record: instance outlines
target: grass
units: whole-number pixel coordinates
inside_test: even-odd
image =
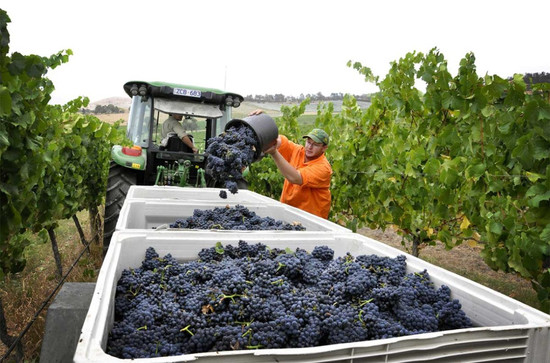
[[[57,271],[50,242],[42,243],[36,236],[32,241],[30,246],[25,250],[26,266],[24,270],[14,275],[8,275],[4,281],[0,283],[0,292],[7,321],[8,334],[12,336],[18,336],[31,320],[47,298],[58,284]],[[84,248],[72,219],[60,221],[59,226],[55,231],[63,265],[63,274],[67,273],[70,267]],[[92,244],[90,253],[85,252],[82,258],[68,276],[65,282],[95,282],[102,262],[102,247],[97,244]],[[45,324],[47,307],[39,315],[23,338],[25,361],[30,362],[38,361]],[[77,214],[87,239],[91,238],[89,227],[88,211],[84,211]],[[7,353],[7,348],[0,343],[0,357]],[[12,360],[15,354],[11,354]]]

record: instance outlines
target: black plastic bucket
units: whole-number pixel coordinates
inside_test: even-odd
[[[264,155],[264,151],[276,144],[278,136],[278,128],[274,120],[269,115],[262,113],[258,115],[249,116],[243,119],[233,119],[226,124],[225,129],[226,130],[233,126],[244,125],[252,129],[258,142],[258,148],[255,153],[255,161],[260,160]]]

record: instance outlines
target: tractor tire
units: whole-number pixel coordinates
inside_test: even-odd
[[[105,255],[109,246],[111,238],[115,230],[119,215],[127,195],[130,186],[137,184],[137,176],[136,172],[132,170],[119,165],[112,161],[111,161],[108,178],[105,202],[103,237],[103,254]]]

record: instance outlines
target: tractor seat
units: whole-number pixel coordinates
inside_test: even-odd
[[[167,140],[166,145],[163,149],[167,151],[182,152],[186,152],[191,153],[193,152],[191,148],[186,145],[176,134],[172,135],[170,135]],[[188,135],[191,140],[193,141],[193,139],[192,135]]]

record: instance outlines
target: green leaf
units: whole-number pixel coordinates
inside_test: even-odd
[[[535,160],[539,160],[546,159],[550,158],[550,144],[540,138],[536,138],[538,139],[533,140],[532,144],[533,146],[533,155],[535,159]]]
[[[532,146],[530,142],[532,138],[530,134],[526,134],[526,135],[522,137],[518,140],[517,145],[512,151],[512,156],[518,159],[522,164],[525,169],[529,169],[532,167],[534,160]]]
[[[540,235],[540,239],[543,241],[550,241],[550,224],[547,224],[543,230],[542,231]]]
[[[440,181],[449,187],[453,187],[457,181],[458,179],[458,173],[456,170],[452,169],[447,169],[440,172]]]
[[[530,207],[539,207],[540,202],[545,200],[549,200],[550,198],[550,190],[545,193],[540,195],[535,196],[535,197],[530,199],[528,203]]]
[[[39,78],[45,73],[46,69],[40,58],[36,56],[28,56],[27,61],[26,68],[27,66],[27,73],[30,77],[35,78]]]
[[[0,149],[5,146],[9,146],[10,144],[8,137],[8,133],[6,131],[0,130]]]
[[[536,124],[539,120],[539,111],[538,106],[536,102],[532,101],[527,104],[525,108],[524,116],[527,122],[531,124]]]
[[[498,122],[498,130],[505,135],[510,133],[513,128],[515,121],[516,120],[512,117],[512,113],[511,112],[502,116]]]
[[[501,180],[493,180],[489,182],[489,186],[488,187],[489,191],[494,193],[497,192],[498,192],[504,189],[505,183]]]
[[[526,193],[526,197],[532,197],[536,195],[545,193],[547,191],[546,187],[542,184],[535,184],[528,189]]]
[[[466,177],[471,178],[478,179],[485,173],[486,167],[485,163],[478,163],[468,167],[466,170]]]
[[[431,158],[425,163],[424,168],[424,173],[429,176],[434,176],[438,175],[440,166],[440,163],[438,159],[434,158]]]
[[[495,110],[494,106],[490,105],[492,106],[488,106],[484,107],[481,111],[481,114],[485,117],[489,117],[494,115],[495,111]]]
[[[12,55],[10,64],[8,64],[8,69],[12,75],[19,75],[25,68],[25,57],[19,53],[15,51]]]
[[[497,235],[501,235],[503,230],[503,227],[501,223],[495,222],[491,222],[489,226],[489,231]]]
[[[0,86],[0,116],[7,116],[11,115],[12,109],[12,100],[11,95],[9,91],[6,87],[2,86]]]
[[[215,246],[215,249],[216,253],[220,254],[224,254],[224,250],[223,246],[221,242],[217,242]]]

